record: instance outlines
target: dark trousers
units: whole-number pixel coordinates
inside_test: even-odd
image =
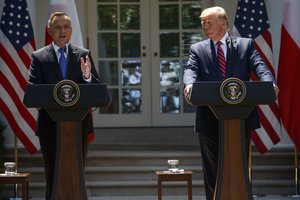
[[[45,171],[46,181],[46,200],[50,200],[52,191],[54,176],[55,165],[56,155],[56,133],[48,133],[46,134],[40,134],[38,135],[40,143],[42,155],[43,155]],[[88,145],[88,134],[82,134],[82,152],[83,160],[84,164],[87,157]]]
[[[206,199],[207,200],[213,200],[214,194],[215,186],[217,175],[218,160],[219,146],[219,134],[218,132],[214,132],[206,133],[200,132],[202,133],[198,133],[199,137],[200,146],[202,159],[203,174],[204,180]],[[247,159],[249,156],[249,147],[251,138],[251,134],[248,130],[246,133],[246,149]]]

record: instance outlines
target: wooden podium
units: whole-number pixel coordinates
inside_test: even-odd
[[[244,89],[245,95],[242,101],[236,104],[225,102],[221,94],[222,92],[222,87],[224,82],[198,82],[193,84],[193,87],[190,100],[193,105],[202,106],[209,106],[209,107],[219,121],[220,140],[219,147],[218,173],[215,190],[214,200],[248,200],[253,199],[251,186],[249,182],[248,170],[245,139],[245,121],[257,104],[270,104],[275,102],[276,98],[272,82],[243,82],[245,87]]]
[[[80,96],[74,105],[65,106],[56,101],[54,91],[56,85],[52,84],[34,84],[32,85],[27,85],[23,102],[28,107],[36,107],[45,109],[51,119],[57,122],[57,139],[55,169],[53,185],[53,190],[51,196],[51,200],[63,200],[67,199],[78,200],[83,200],[87,199],[87,196],[85,184],[84,169],[82,157],[81,126],[81,122],[89,111],[90,107],[105,107],[110,103],[111,99],[105,84],[76,84],[79,89],[78,95]]]

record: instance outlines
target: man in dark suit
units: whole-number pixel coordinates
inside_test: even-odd
[[[228,22],[226,13],[224,9],[220,7],[212,7],[206,9],[201,13],[200,17],[203,29],[205,34],[208,39],[197,43],[190,47],[190,55],[188,63],[185,69],[183,78],[184,84],[184,91],[185,99],[189,102],[192,84],[198,81],[221,81],[229,77],[235,77],[245,81],[249,81],[251,71],[255,74],[260,81],[273,81],[276,94],[278,94],[278,89],[272,74],[259,54],[255,49],[253,45],[253,40],[247,38],[231,37],[228,33]],[[208,106],[198,106],[196,113],[195,131],[199,136],[204,178],[206,198],[208,200],[213,200],[215,185],[217,175],[218,155],[219,144],[218,121]],[[259,117],[255,108],[246,121],[246,148],[248,156],[251,135],[251,131],[260,127]],[[220,47],[225,60],[219,61],[218,51]],[[221,62],[225,63],[225,74],[222,76]],[[221,42],[218,49],[217,41]]]
[[[70,43],[69,42],[72,32],[71,19],[66,13],[60,12],[56,12],[51,15],[48,22],[47,31],[51,37],[53,42],[49,45],[38,50],[32,53],[32,59],[29,74],[29,84],[55,84],[64,79],[68,79],[81,84],[95,83],[100,82],[89,50],[76,46]],[[54,173],[56,138],[56,124],[49,116],[44,109],[39,109],[39,113],[37,123],[37,128],[36,133],[39,138],[45,166],[46,182],[46,199],[50,199]],[[83,160],[86,159],[88,146],[88,136],[93,130],[93,126],[91,113],[88,113],[86,117],[83,119],[82,126],[82,150]],[[62,70],[60,64],[60,59],[65,56],[66,69]]]

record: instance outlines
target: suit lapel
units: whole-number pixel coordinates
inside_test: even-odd
[[[54,49],[52,45],[49,45],[47,49],[47,57],[49,61],[50,64],[51,62],[51,64],[50,68],[54,70],[54,71],[57,76],[61,80],[63,79],[61,69],[59,64],[58,61],[55,50]]]
[[[211,47],[210,40],[206,40],[205,46],[207,54],[208,57],[211,64],[215,63],[214,62],[213,57],[213,53],[214,51]]]
[[[75,69],[76,64],[78,55],[78,49],[74,46],[70,44],[68,46],[68,55],[67,72],[67,78],[70,79],[71,79],[72,76],[71,76]]]
[[[235,57],[237,54],[237,42],[235,37],[231,37],[231,50],[227,47],[226,66],[226,76],[228,77],[233,76],[234,78],[234,65]]]
[[[212,70],[214,71],[216,76],[220,79],[222,79],[221,74],[220,68],[218,62],[215,49],[214,44],[212,40],[208,39],[206,43],[206,49],[207,55],[209,58],[209,62],[210,60],[211,65],[213,68]]]

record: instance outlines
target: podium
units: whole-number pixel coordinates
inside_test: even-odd
[[[257,104],[271,104],[275,102],[276,98],[272,82],[243,82],[238,79],[236,80],[243,85],[235,84],[236,78],[229,78],[222,82],[198,82],[193,84],[190,100],[193,105],[202,106],[209,106],[209,107],[219,121],[219,156],[217,177],[214,196],[214,200],[253,200],[251,186],[249,182],[247,158],[246,152],[245,129],[245,121]],[[224,93],[227,93],[227,97],[233,95],[237,95],[237,92],[240,92],[239,95],[244,95],[242,100],[235,102],[229,101],[236,98],[229,99],[224,99]],[[234,88],[241,90],[239,91],[235,91],[231,91],[231,86],[235,86]],[[231,79],[233,79],[233,84],[231,85]]]
[[[26,107],[44,108],[52,120],[56,121],[57,131],[57,139],[55,168],[52,194],[51,195],[51,200],[62,200],[66,199],[79,200],[83,200],[87,199],[87,196],[85,184],[84,169],[82,155],[82,147],[81,137],[82,131],[81,126],[81,122],[88,113],[91,107],[106,107],[111,101],[111,99],[105,84],[77,84],[69,80],[63,80],[67,82],[62,81],[57,84],[37,84],[27,85],[24,97],[23,102]],[[58,96],[62,96],[68,99],[62,103],[56,99],[56,91]],[[62,90],[56,90],[57,85],[62,82]],[[62,94],[64,89],[68,89],[73,93]],[[72,104],[67,104],[71,102],[73,96],[76,96],[77,100]],[[74,88],[66,87],[74,84]]]

